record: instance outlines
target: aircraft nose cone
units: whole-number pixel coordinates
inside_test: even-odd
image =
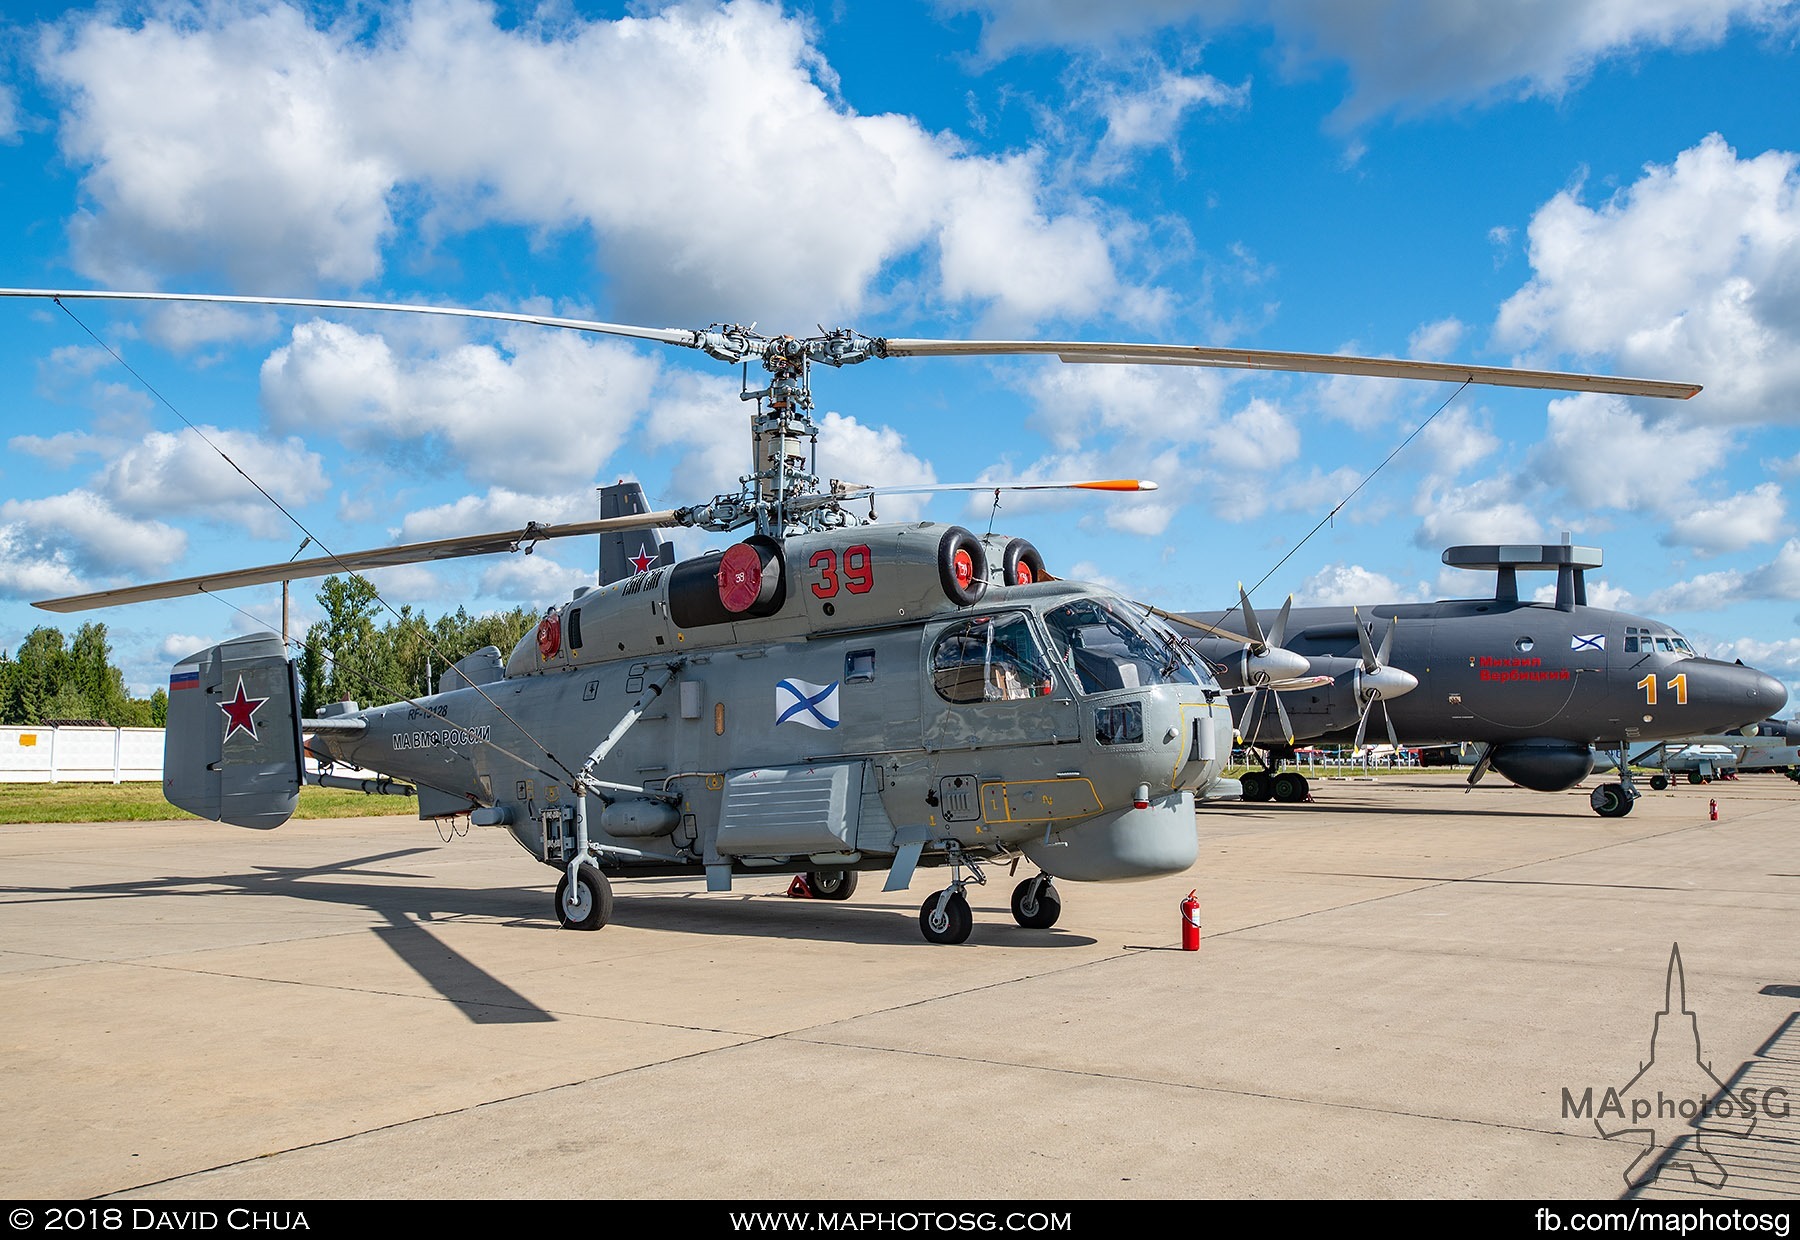
[[[1693,660],[1688,662],[1692,670],[1688,676],[1692,702],[1706,716],[1701,722],[1705,731],[1720,731],[1756,723],[1774,716],[1782,710],[1789,698],[1785,686],[1773,676],[1745,665],[1704,660]]]

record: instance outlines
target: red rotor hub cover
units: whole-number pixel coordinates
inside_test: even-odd
[[[721,560],[718,575],[719,601],[728,612],[741,615],[756,602],[762,593],[764,564],[756,548],[741,542],[726,550]]]

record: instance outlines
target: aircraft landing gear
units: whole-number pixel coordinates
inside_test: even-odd
[[[1306,800],[1309,793],[1309,787],[1307,779],[1297,771],[1281,771],[1274,774],[1271,789],[1273,799],[1278,802],[1289,803],[1298,803]]]
[[[923,936],[930,942],[944,944],[960,944],[968,939],[972,931],[972,913],[962,891],[953,886],[927,898],[921,908],[919,921]]]
[[[1651,777],[1649,782],[1652,789],[1659,791],[1666,790],[1670,785],[1670,781],[1667,775],[1659,773]]]
[[[945,843],[952,870],[952,882],[942,891],[927,898],[921,907],[919,921],[922,934],[929,943],[960,944],[968,939],[972,931],[972,914],[964,892],[969,880],[980,886],[987,881],[975,862],[965,857],[958,842],[952,840]],[[965,880],[962,872],[966,865],[971,876]]]
[[[1309,794],[1309,784],[1304,775],[1296,771],[1263,770],[1246,772],[1240,779],[1243,800],[1258,802],[1273,800],[1284,803],[1298,803],[1306,800]]]
[[[1011,910],[1016,922],[1024,928],[1045,929],[1053,927],[1060,916],[1061,906],[1060,897],[1048,875],[1041,875],[1021,881],[1014,889],[1011,899]]]
[[[591,865],[583,864],[576,869],[576,883],[571,887],[569,875],[565,873],[559,882],[556,893],[556,904],[560,925],[566,929],[598,930],[610,920],[614,897],[608,879]]]
[[[1623,817],[1630,813],[1639,793],[1631,777],[1624,748],[1615,751],[1615,764],[1620,776],[1620,782],[1598,785],[1590,795],[1590,805],[1596,813],[1604,817]]]
[[[849,899],[857,887],[857,873],[852,870],[821,870],[807,872],[805,876],[807,885],[815,898],[840,901]]]

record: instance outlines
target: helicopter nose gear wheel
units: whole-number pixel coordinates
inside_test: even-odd
[[[576,881],[572,884],[566,872],[559,882],[556,893],[556,906],[560,924],[565,929],[598,930],[611,919],[613,895],[608,879],[591,865],[580,865],[575,872]]]
[[[807,872],[804,876],[808,887],[815,898],[840,901],[849,899],[857,887],[857,873],[852,870],[821,870]]]
[[[1014,888],[1011,899],[1011,911],[1016,922],[1022,927],[1036,929],[1048,929],[1055,925],[1060,916],[1061,900],[1048,875],[1041,874],[1022,881]]]
[[[927,898],[921,908],[919,920],[923,936],[930,942],[944,944],[960,944],[968,939],[972,931],[972,913],[963,892],[953,886]]]
[[[926,899],[920,910],[919,922],[922,934],[930,943],[957,944],[967,941],[972,931],[972,915],[964,891],[969,882],[984,886],[986,879],[975,860],[965,855],[958,841],[953,839],[944,842],[952,870],[952,881],[944,890]],[[965,866],[968,871],[968,879],[963,876]]]

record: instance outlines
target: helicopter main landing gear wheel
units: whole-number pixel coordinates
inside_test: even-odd
[[[923,936],[930,942],[944,944],[960,944],[968,939],[972,931],[972,913],[963,892],[954,888],[948,888],[927,898],[921,908],[919,920]]]
[[[1011,910],[1016,922],[1022,927],[1036,929],[1048,929],[1055,925],[1060,916],[1061,908],[1060,896],[1047,874],[1021,881],[1014,889],[1011,899]]]
[[[857,872],[850,870],[822,870],[805,872],[805,881],[815,898],[840,901],[849,899],[857,888]]]
[[[596,869],[584,864],[577,871],[577,884],[571,889],[568,873],[564,874],[557,887],[555,900],[560,925],[565,929],[598,930],[609,921],[612,913],[613,895],[608,879]]]

